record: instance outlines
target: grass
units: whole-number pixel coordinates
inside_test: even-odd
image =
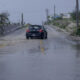
[[[77,31],[76,28],[76,27],[69,28],[71,27],[67,28],[69,24],[74,23],[76,24],[76,22],[77,21],[68,19],[64,19],[62,20],[53,20],[49,23],[56,26],[62,29],[65,29],[68,33],[70,30],[71,35],[76,36],[80,36],[80,27]]]
[[[80,36],[80,28],[79,28],[76,33],[76,35]]]

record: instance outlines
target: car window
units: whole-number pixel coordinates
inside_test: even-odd
[[[40,28],[41,30],[41,26],[31,26],[28,28],[32,30],[33,29],[39,30]]]

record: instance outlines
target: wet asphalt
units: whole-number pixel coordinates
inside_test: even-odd
[[[31,39],[27,40],[25,36],[26,29],[21,29],[9,35],[0,38],[0,80],[80,80],[80,47],[79,42],[70,40],[67,35],[61,32],[58,32],[54,29],[48,26],[45,27],[47,27],[48,35],[48,39],[46,40],[35,39]]]

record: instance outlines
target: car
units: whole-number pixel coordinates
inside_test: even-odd
[[[33,38],[34,38],[47,39],[47,31],[44,26],[40,25],[32,25],[28,26],[28,27],[26,31],[26,39]]]

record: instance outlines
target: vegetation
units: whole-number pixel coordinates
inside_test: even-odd
[[[76,35],[80,36],[80,28],[79,28],[76,33]]]
[[[72,20],[76,20],[76,11],[73,11],[71,14],[70,12]],[[79,12],[79,21],[80,19],[80,10]]]
[[[0,24],[2,25],[6,24],[10,24],[9,18],[9,14],[7,13],[1,13],[0,16]]]
[[[67,28],[65,27],[68,26],[70,22],[66,19],[64,19],[60,18],[62,19],[58,18],[56,19],[51,21],[50,24],[54,25],[63,29]]]
[[[9,24],[10,24],[9,18],[9,14],[7,13],[0,13],[0,35],[4,35],[4,26],[2,25]]]
[[[54,19],[53,17],[52,20],[49,21],[49,22],[45,22],[45,24],[51,24],[54,25],[62,29],[65,29],[66,31],[69,32],[71,35],[76,35],[77,36],[77,35],[80,36],[80,25],[79,28],[77,29],[77,27],[76,27],[76,12],[74,11],[70,13],[71,18],[66,18],[65,19],[62,17],[63,16],[63,14],[60,14],[60,17],[58,17]],[[80,22],[80,11],[79,11],[79,22]],[[80,24],[80,23],[79,24]]]

